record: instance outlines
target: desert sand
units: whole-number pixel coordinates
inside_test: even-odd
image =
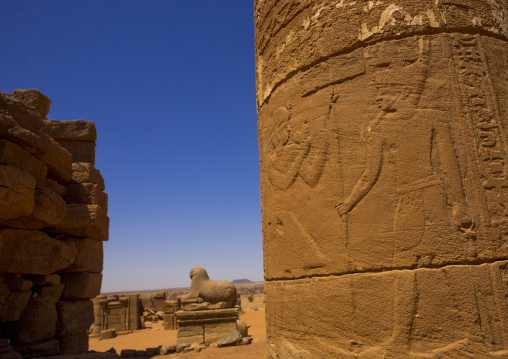
[[[203,359],[207,358],[236,359],[240,358],[247,359],[253,359],[266,358],[266,335],[265,314],[264,307],[257,311],[248,311],[247,313],[240,315],[240,319],[246,322],[249,327],[249,334],[254,338],[250,345],[219,348],[215,345],[211,346],[199,353],[194,352],[184,353],[175,353],[164,356],[157,356],[156,358],[168,357],[175,358]],[[162,322],[155,323],[146,323],[147,328],[128,334],[119,336],[111,339],[101,340],[94,338],[90,338],[89,343],[89,349],[97,351],[106,351],[113,347],[119,355],[122,350],[127,349],[144,350],[151,347],[157,347],[161,345],[172,345],[176,344],[177,331],[164,331],[162,327]]]

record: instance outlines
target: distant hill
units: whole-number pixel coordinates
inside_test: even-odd
[[[254,283],[251,280],[247,279],[236,279],[231,282],[234,284],[243,284]]]

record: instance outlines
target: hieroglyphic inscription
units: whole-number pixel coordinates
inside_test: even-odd
[[[492,96],[488,67],[484,56],[481,41],[478,36],[470,35],[454,35],[452,48],[460,93],[462,100],[462,106],[465,115],[470,121],[472,126],[478,165],[483,187],[486,192],[486,199],[492,225],[506,224],[508,220],[508,201],[507,192],[508,184],[506,162],[506,153],[500,126],[496,114],[495,100]]]

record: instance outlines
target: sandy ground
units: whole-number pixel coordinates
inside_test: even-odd
[[[236,359],[240,358],[245,359],[263,359],[267,357],[266,346],[266,331],[264,306],[261,303],[259,310],[248,311],[247,313],[240,315],[240,319],[246,322],[249,327],[249,334],[254,338],[250,345],[220,348],[215,345],[211,346],[199,353],[192,352],[186,353],[176,353],[165,356],[158,356],[153,358],[164,358],[162,357],[185,359]],[[176,344],[177,331],[166,331],[162,329],[162,322],[145,324],[151,324],[151,328],[140,330],[130,334],[122,335],[112,339],[100,340],[96,338],[90,338],[89,343],[89,349],[97,351],[106,351],[113,347],[119,355],[122,349],[127,349],[144,350],[151,347],[157,347],[161,345],[172,345]],[[242,307],[247,307],[246,303],[242,303]]]

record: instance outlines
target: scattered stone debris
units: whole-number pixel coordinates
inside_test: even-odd
[[[110,329],[108,330],[104,330],[100,332],[100,340],[107,339],[115,338],[117,335],[116,330],[114,329]]]
[[[236,345],[239,343],[242,338],[242,334],[237,330],[236,330],[223,338],[218,340],[217,343],[218,347],[223,347],[227,346]]]

